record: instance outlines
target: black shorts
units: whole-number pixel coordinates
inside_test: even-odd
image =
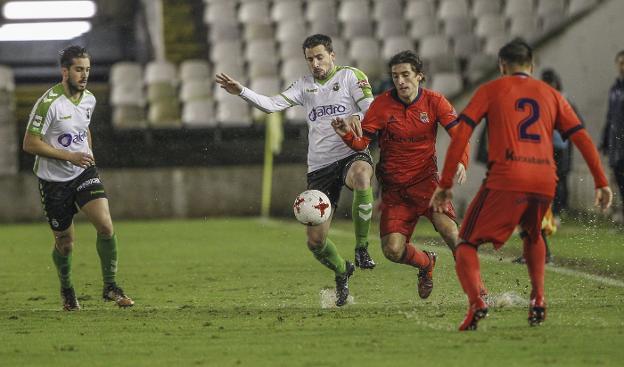
[[[334,209],[336,208],[339,200],[342,187],[346,185],[345,181],[348,170],[355,161],[367,161],[372,168],[373,164],[371,156],[368,150],[367,151],[359,152],[335,162],[327,166],[307,174],[308,189],[314,189],[325,193],[330,200]]]
[[[90,201],[95,199],[107,197],[105,191],[98,174],[96,167],[93,166],[88,168],[75,179],[65,182],[51,182],[39,179],[39,185],[40,193],[45,215],[53,231],[62,231],[68,229],[72,223],[73,217],[80,208]]]

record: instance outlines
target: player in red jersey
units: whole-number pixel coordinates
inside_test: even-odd
[[[383,252],[386,258],[394,262],[410,265],[420,269],[418,277],[418,290],[421,298],[428,298],[433,288],[432,274],[436,259],[436,253],[419,250],[409,242],[419,217],[424,216],[428,218],[453,252],[459,234],[453,206],[449,201],[441,213],[434,213],[429,206],[429,200],[438,183],[438,173],[435,146],[438,123],[452,134],[457,123],[456,111],[442,94],[419,86],[424,79],[423,64],[417,55],[410,51],[402,51],[389,60],[389,69],[395,88],[380,95],[373,101],[360,126],[351,126],[339,117],[331,123],[344,142],[355,150],[365,150],[374,136],[379,134],[380,160],[377,166],[377,176],[382,188],[380,233]],[[464,182],[469,149],[465,147],[461,161],[455,164],[455,173],[459,183]]]
[[[459,330],[476,330],[478,321],[488,315],[488,307],[479,294],[480,273],[477,249],[482,243],[491,242],[497,250],[505,243],[518,223],[527,234],[523,239],[524,253],[532,286],[528,320],[531,327],[544,322],[546,309],[544,290],[545,246],[540,232],[542,219],[553,198],[557,179],[552,144],[553,129],[558,130],[565,139],[570,139],[581,152],[595,180],[595,204],[604,210],[611,205],[612,193],[601,165],[598,153],[577,115],[558,91],[547,84],[531,77],[533,66],[532,48],[521,40],[514,40],[499,50],[499,68],[503,77],[480,86],[459,119],[460,123],[449,146],[439,186],[431,199],[434,211],[443,211],[451,200],[454,168],[460,160],[475,126],[486,116],[488,121],[488,173],[481,188],[467,210],[460,232],[460,240],[456,252],[456,272],[462,287],[468,297],[469,309]]]

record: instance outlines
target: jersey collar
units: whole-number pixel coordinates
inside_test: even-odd
[[[338,70],[338,66],[336,65],[334,65],[334,66],[327,75],[324,79],[316,79],[315,77],[315,81],[320,84],[323,85],[328,81],[335,75]]]
[[[412,102],[408,104],[403,101],[398,95],[396,88],[393,88],[390,92],[391,97],[401,104],[406,108],[408,108],[413,105],[417,103],[421,97],[423,93],[422,94],[422,89],[419,85],[418,90],[418,92],[416,97]]]

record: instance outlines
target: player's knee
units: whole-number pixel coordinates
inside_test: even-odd
[[[396,263],[399,263],[403,254],[404,249],[404,245],[392,243],[387,243],[382,246],[382,251],[385,257],[389,260]]]
[[[96,225],[96,230],[98,234],[99,235],[106,238],[110,238],[114,235],[114,230],[112,222],[108,221],[107,222]]]
[[[73,238],[71,235],[67,234],[61,234],[55,237],[55,246],[58,251],[62,256],[66,256],[70,254],[72,252],[73,248]]]

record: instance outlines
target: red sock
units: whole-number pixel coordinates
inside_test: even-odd
[[[544,241],[540,234],[537,239],[533,241],[528,235],[523,239],[524,253],[532,287],[531,296],[531,300],[535,300],[537,304],[541,305],[544,301],[544,283],[545,265],[546,249]]]
[[[470,305],[472,305],[480,301],[480,287],[481,283],[480,270],[480,266],[476,248],[466,243],[460,243],[456,250],[456,272],[462,287],[468,298]]]
[[[422,251],[418,249],[413,245],[409,243],[405,243],[405,251],[401,260],[401,263],[407,264],[415,267],[422,268],[428,266],[430,261],[428,256]]]

